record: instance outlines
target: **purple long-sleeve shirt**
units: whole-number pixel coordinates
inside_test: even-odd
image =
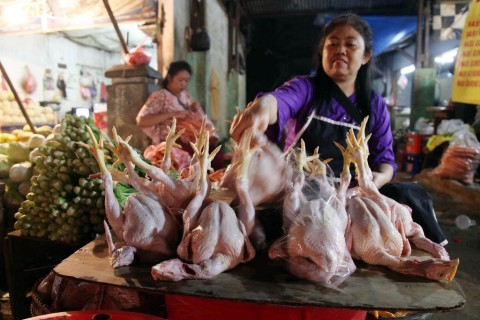
[[[282,130],[290,119],[296,119],[295,134],[299,132],[314,109],[314,94],[315,86],[313,82],[313,78],[305,76],[296,77],[282,85],[274,91],[269,93],[275,97],[277,101],[278,111],[278,122],[269,126],[266,133],[270,140],[276,143],[280,143],[283,136]],[[376,170],[380,164],[385,163],[391,165],[395,172],[397,167],[395,163],[394,155],[392,146],[393,140],[390,124],[390,118],[386,104],[382,97],[375,92],[371,101],[371,108],[372,112],[370,116],[371,130],[372,135],[368,143],[369,150],[370,154],[368,159],[369,165],[372,170]],[[354,124],[355,120],[348,113],[342,105],[332,98],[332,103],[325,108],[323,114],[319,115],[336,121],[347,123]],[[349,97],[354,105],[356,104],[356,94]],[[343,141],[346,137],[338,137],[338,141]]]

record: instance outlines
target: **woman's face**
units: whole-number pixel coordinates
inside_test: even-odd
[[[326,74],[332,78],[336,82],[342,82],[351,80],[355,81],[356,77],[361,66],[367,63],[371,56],[371,52],[365,52],[365,45],[364,40],[360,33],[351,26],[347,24],[337,27],[326,36],[322,52],[322,64]]]
[[[173,76],[168,75],[168,78],[167,89],[175,95],[178,95],[187,88],[191,76],[189,72],[185,70],[182,70]]]

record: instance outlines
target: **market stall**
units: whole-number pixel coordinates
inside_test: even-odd
[[[395,311],[402,310],[417,313],[428,313],[454,310],[463,307],[465,300],[462,290],[455,281],[448,283],[425,281],[417,277],[400,275],[385,268],[360,264],[356,272],[339,289],[331,289],[294,278],[284,270],[279,262],[268,259],[266,252],[260,252],[252,262],[238,266],[233,270],[221,274],[213,279],[175,282],[163,282],[153,281],[150,274],[150,266],[141,265],[124,267],[111,270],[107,246],[104,237],[91,242],[77,251],[54,268],[54,272],[59,276],[83,281],[130,288],[167,295],[167,312],[175,316],[168,319],[242,319],[242,313],[261,318],[261,313],[275,312],[275,307],[282,306],[279,310],[291,315],[293,320],[299,318],[298,308],[324,320],[332,315],[328,308],[334,309],[339,319],[350,319],[360,310],[382,310]],[[226,300],[232,302],[230,311],[221,304]],[[245,311],[252,306],[254,312]]]
[[[183,226],[179,231],[191,229],[195,236],[184,235],[182,242],[174,241],[172,245],[181,254],[184,242],[196,241],[189,250],[194,252],[203,246],[210,247],[209,241],[202,243],[204,229],[206,235],[229,231],[216,240],[223,245],[212,248],[213,252],[230,252],[233,264],[209,268],[215,264],[215,254],[200,262],[191,261],[187,258],[167,260],[159,258],[151,260],[155,266],[146,261],[156,254],[176,236],[176,228],[166,227],[167,220],[155,220],[164,214],[161,206],[153,210],[137,206],[134,212],[126,200],[123,212],[115,204],[109,166],[105,163],[103,143],[95,141],[93,134],[90,130],[91,144],[89,150],[99,163],[106,195],[106,216],[113,227],[113,237],[105,224],[105,236],[98,237],[59,263],[48,277],[34,288],[39,302],[52,312],[67,311],[60,309],[72,304],[80,308],[101,308],[104,300],[117,299],[115,306],[121,310],[135,305],[140,312],[149,313],[155,312],[141,307],[146,298],[138,298],[140,294],[153,295],[159,303],[157,307],[170,319],[191,319],[193,314],[200,319],[222,317],[228,314],[228,318],[258,317],[287,312],[293,320],[304,314],[311,314],[320,319],[328,319],[333,312],[341,319],[364,319],[367,311],[404,312],[429,312],[450,311],[463,307],[465,300],[462,290],[453,279],[459,260],[432,259],[432,255],[443,255],[444,249],[434,246],[429,248],[432,254],[414,249],[407,259],[398,258],[398,264],[383,266],[355,261],[355,271],[340,274],[341,282],[333,282],[333,277],[312,281],[300,280],[301,275],[284,268],[290,257],[272,260],[272,246],[267,250],[259,250],[247,260],[236,260],[235,255],[250,255],[250,250],[233,253],[235,245],[225,238],[236,233],[232,224],[216,229],[215,210],[210,204],[218,204],[224,208],[223,222],[228,224],[229,206],[236,194],[229,191],[215,192],[199,207],[202,217],[196,223],[184,216],[192,213],[197,199],[203,199],[202,191],[207,186],[205,169],[209,165],[208,134],[201,127],[195,150],[200,167],[200,174],[193,165],[189,173],[195,175],[183,181],[187,189],[179,186],[183,178],[162,176],[162,169],[148,165],[121,137],[115,137],[110,151],[122,161],[130,161],[156,179],[177,184],[177,188],[162,190],[163,195],[173,191],[177,196],[193,186],[194,194],[183,213]],[[131,201],[166,201],[151,193],[155,189],[142,189],[140,185],[147,186],[150,179],[134,177],[133,167],[127,167],[129,182],[140,188],[141,194],[129,195]],[[250,144],[244,140],[236,150],[238,170],[233,170],[235,175],[240,173],[245,160],[241,155],[249,150]],[[264,149],[259,155],[262,160],[249,168],[258,175],[258,168],[270,160],[283,162]],[[82,288],[86,305],[77,305],[76,292]],[[286,202],[272,211],[271,215],[282,215]],[[249,239],[236,238],[236,242],[248,247]],[[167,145],[172,145],[179,135],[171,134]],[[322,275],[329,270],[314,269],[312,273]],[[254,213],[269,217],[266,208]],[[149,239],[154,246],[145,246],[145,242],[137,239]],[[179,268],[170,268],[169,262],[179,262]],[[178,206],[178,202],[167,202],[164,207]],[[201,179],[192,184],[191,180],[197,173]],[[240,195],[242,186],[238,184],[236,191]],[[140,262],[130,259],[132,252]],[[243,199],[236,209],[242,211]],[[124,241],[113,243],[120,235]],[[111,293],[115,287],[123,293]],[[313,223],[314,228],[321,227],[321,223]],[[137,245],[146,248],[136,252]],[[232,250],[222,251],[225,245]],[[325,254],[323,249],[315,254]],[[114,178],[122,180],[116,173]],[[165,160],[168,164],[168,152]],[[37,306],[34,310],[43,310]]]
[[[416,227],[408,216],[401,221],[394,218],[405,214],[406,210],[393,213],[382,207],[389,218],[386,222],[393,233],[402,235],[393,240],[402,249],[394,254],[394,263],[388,265],[373,259],[369,264],[359,251],[354,262],[345,245],[341,248],[349,259],[347,269],[341,264],[332,267],[334,275],[345,278],[338,284],[330,282],[331,276],[315,281],[310,281],[317,273],[330,272],[321,269],[293,271],[288,262],[297,258],[285,244],[292,234],[284,234],[278,249],[288,251],[274,255],[254,242],[252,218],[271,204],[278,216],[287,215],[285,208],[295,207],[293,190],[300,192],[307,173],[329,192],[334,205],[324,201],[318,210],[306,214],[346,214],[346,193],[333,184],[324,184],[326,168],[319,160],[319,155],[292,154],[287,159],[277,150],[263,148],[253,159],[266,162],[258,162],[251,166],[250,186],[244,181],[253,152],[258,152],[259,148],[250,151],[250,141],[235,144],[236,169],[219,173],[223,185],[206,173],[217,150],[209,150],[209,133],[203,128],[192,129],[195,138],[193,159],[186,171],[180,172],[171,171],[169,151],[181,133],[175,131],[175,124],[171,127],[164,158],[157,167],[149,164],[142,155],[145,144],[141,137],[124,138],[132,130],[124,118],[132,120],[136,113],[124,95],[136,96],[135,105],[139,105],[154,88],[159,75],[144,64],[139,67],[122,65],[109,70],[105,76],[115,79],[109,89],[109,108],[108,121],[111,129],[118,128],[121,138],[114,129],[109,132],[111,137],[103,136],[109,146],[101,144],[101,133],[92,119],[68,115],[40,144],[24,151],[33,167],[29,172],[31,184],[15,215],[17,231],[7,234],[7,270],[14,317],[19,319],[25,316],[30,287],[35,279],[34,293],[52,297],[55,290],[46,282],[40,282],[48,272],[60,281],[74,280],[76,285],[93,288],[93,292],[82,292],[82,297],[95,300],[71,309],[51,301],[45,306],[34,305],[31,309],[43,313],[103,307],[104,292],[126,292],[150,302],[169,319],[259,318],[264,319],[288,315],[292,320],[307,314],[322,319],[330,319],[334,313],[338,319],[364,319],[367,311],[422,313],[449,311],[465,306],[465,296],[454,278],[459,259],[450,259],[445,250],[427,241],[422,232],[406,234]],[[367,238],[379,245],[378,252],[389,246],[388,240],[369,238],[370,234],[356,234],[354,239]],[[227,247],[228,264],[205,265],[204,261],[215,263],[217,254]],[[204,244],[213,253],[205,259],[196,259],[195,255]],[[220,234],[214,246],[203,237],[216,233]],[[308,232],[306,219],[300,227],[300,237]],[[42,248],[35,255],[21,249],[30,247]],[[294,158],[299,161],[293,169],[287,168],[286,163]],[[147,308],[137,307],[137,312],[152,313],[152,304]],[[345,227],[340,233],[340,243],[344,244],[347,233]],[[297,243],[297,255],[303,254],[304,243]],[[129,309],[124,303],[112,305],[119,310]],[[129,184],[127,193],[116,188],[122,184]],[[179,269],[168,269],[171,261],[180,265]],[[279,236],[290,228],[278,226]],[[329,245],[339,237],[323,239]],[[310,198],[301,205],[308,208],[312,203]],[[138,202],[129,207],[127,199]],[[329,225],[336,230],[342,223]],[[222,226],[213,230],[208,228],[217,224]],[[299,216],[302,206],[294,208]],[[38,129],[31,123],[31,132]],[[414,244],[411,253],[409,239]],[[35,263],[25,263],[30,257]]]

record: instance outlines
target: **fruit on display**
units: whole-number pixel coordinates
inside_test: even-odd
[[[30,187],[30,178],[32,177],[35,166],[31,160],[31,156],[35,153],[36,147],[52,132],[52,128],[48,126],[44,126],[36,128],[37,134],[31,133],[29,125],[22,129],[17,129],[9,133],[0,133],[0,181],[4,183],[6,188],[3,200],[4,207],[13,208],[18,208],[28,192]]]
[[[5,126],[21,125],[21,124],[25,123],[25,119],[17,102],[14,97],[13,93],[10,91],[0,90],[0,125]],[[43,107],[37,102],[27,99],[24,102],[25,111],[26,111],[31,121],[35,124],[53,124],[57,122],[57,114],[50,106]]]
[[[78,142],[91,144],[90,138],[85,127],[89,125],[98,137],[100,131],[94,126],[93,119],[67,114],[60,124],[56,125],[51,134],[29,155],[34,164],[34,173],[31,179],[31,189],[15,215],[14,229],[21,230],[22,235],[45,238],[66,243],[75,243],[92,240],[96,234],[103,232],[103,222],[105,213],[104,204],[104,193],[101,180],[88,177],[100,171],[96,161],[87,149],[81,146]],[[29,141],[34,144],[39,142]]]

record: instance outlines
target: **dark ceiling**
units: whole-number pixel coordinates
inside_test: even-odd
[[[418,1],[407,0],[284,0],[226,0],[225,3],[238,3],[241,8],[241,29],[246,41],[247,91],[247,99],[252,100],[257,93],[264,91],[270,91],[295,75],[308,74],[315,64],[313,57],[320,30],[328,19],[340,13],[351,12],[362,16],[389,17],[412,17],[416,25],[416,17],[418,13]],[[388,27],[392,28],[392,24],[397,24],[393,20],[386,23],[382,22],[376,26],[380,31],[375,31],[378,37]],[[396,26],[401,29],[400,25]]]
[[[319,0],[240,0],[240,4],[243,10],[245,15],[251,18],[288,15],[287,16],[323,13],[326,14],[334,14],[349,11],[362,15],[389,15],[393,16],[408,15],[417,15],[418,1],[408,0],[332,0],[325,1]]]

